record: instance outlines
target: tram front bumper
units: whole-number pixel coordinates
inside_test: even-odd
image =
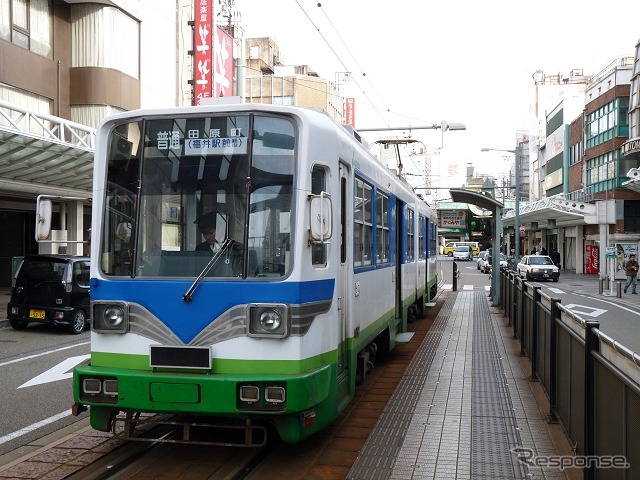
[[[305,411],[323,402],[330,396],[332,367],[326,366],[296,375],[246,374],[210,374],[138,371],[86,365],[80,365],[74,369],[73,384],[76,405],[107,407],[118,410],[161,413],[188,413],[208,415],[231,415],[292,413]]]

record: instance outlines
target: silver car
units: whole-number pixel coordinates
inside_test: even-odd
[[[464,260],[473,261],[473,252],[470,246],[462,245],[456,247],[453,253],[453,260]]]

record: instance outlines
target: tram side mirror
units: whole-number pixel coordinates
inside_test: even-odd
[[[310,195],[310,226],[309,230],[311,243],[323,243],[332,237],[332,204],[331,199],[328,193],[323,192],[319,195]]]
[[[38,198],[37,203],[35,233],[35,238],[36,242],[49,238],[51,231],[52,208],[52,204],[51,200],[47,199]]]

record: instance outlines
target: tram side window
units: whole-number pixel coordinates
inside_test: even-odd
[[[127,276],[132,274],[132,261],[135,242],[135,234],[137,227],[135,222],[138,199],[138,184],[140,165],[140,140],[141,122],[132,122],[116,126],[110,137],[107,161],[107,183],[105,216],[103,229],[101,266],[106,275]]]
[[[314,166],[312,172],[311,180],[312,186],[312,194],[319,195],[322,191],[326,191],[326,174],[325,169],[319,166]],[[312,265],[326,266],[327,262],[327,244],[312,244]]]
[[[372,221],[372,187],[361,180],[356,178],[355,183],[354,216],[354,262],[355,266],[371,265],[372,261],[372,232],[373,228]]]
[[[377,264],[389,263],[389,222],[388,218],[389,200],[388,196],[378,191],[376,193],[376,231],[377,235],[376,254],[376,260]]]
[[[406,230],[406,258],[407,262],[413,262],[415,258],[414,245],[414,214],[413,209],[407,208],[405,212]]]
[[[429,256],[432,258],[436,258],[437,252],[437,225],[429,221]]]
[[[418,256],[419,260],[424,260],[426,256],[426,251],[425,235],[426,223],[424,215],[419,215],[418,234]]]

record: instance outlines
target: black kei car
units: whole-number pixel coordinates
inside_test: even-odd
[[[90,301],[89,269],[90,261],[88,257],[82,257],[62,255],[26,255],[23,260],[14,277],[10,301],[7,306],[7,316],[12,327],[17,330],[25,329],[30,322],[42,322],[66,327],[73,334],[80,334],[88,324],[88,317]]]

